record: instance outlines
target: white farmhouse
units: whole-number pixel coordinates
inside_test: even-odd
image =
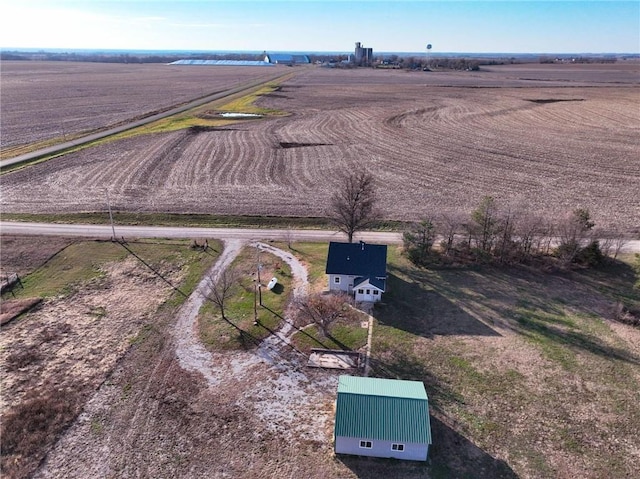
[[[329,290],[346,292],[355,296],[355,300],[361,302],[379,302],[386,287],[386,264],[387,246],[367,244],[363,242],[355,243],[348,243],[330,242],[325,273],[329,276]]]

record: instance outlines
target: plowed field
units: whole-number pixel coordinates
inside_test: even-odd
[[[292,116],[244,122],[223,130],[193,132],[188,130],[136,137],[84,150],[3,176],[2,200],[4,212],[102,211],[106,209],[105,188],[109,188],[115,210],[311,216],[321,215],[342,174],[365,168],[379,180],[380,205],[389,219],[416,219],[426,214],[449,210],[471,211],[484,195],[552,217],[578,207],[588,207],[598,227],[619,226],[631,232],[640,228],[640,85],[637,64],[618,65],[545,65],[488,68],[487,72],[434,73],[368,70],[302,69],[278,91],[259,100],[261,106],[292,112]]]
[[[230,67],[224,66],[197,68],[159,64],[119,64],[99,63],[7,61],[2,63],[1,115],[3,148],[71,135],[117,124],[232,87],[274,73],[274,68],[256,67]]]

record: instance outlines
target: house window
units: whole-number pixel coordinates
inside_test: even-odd
[[[342,279],[338,276],[334,277],[334,283],[336,284],[340,284],[341,280]]]
[[[362,289],[358,289],[358,294],[364,294],[364,290]]]
[[[370,295],[371,294],[370,289],[367,289],[366,292],[367,295]]]
[[[370,441],[360,441],[360,448],[364,448],[371,449],[372,447],[372,442]]]
[[[403,452],[404,450],[404,444],[392,444],[392,450],[395,451]]]
[[[373,295],[378,295],[379,293],[379,291],[377,290],[373,290]]]

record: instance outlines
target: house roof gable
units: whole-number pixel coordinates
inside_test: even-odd
[[[368,286],[368,285],[381,291],[381,292],[385,292],[385,280],[373,277],[356,277],[354,280],[354,284],[353,288],[355,289]]]
[[[380,245],[368,244],[363,242],[357,243],[350,243],[330,242],[327,260],[326,269],[326,274],[341,274],[375,278],[378,277],[382,278],[386,277],[386,265],[387,245]]]

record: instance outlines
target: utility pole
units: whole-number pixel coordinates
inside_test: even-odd
[[[258,310],[257,312],[258,300],[261,307],[262,306],[260,270],[261,269],[260,260],[260,246],[256,244],[257,258],[257,277],[254,289],[254,325],[258,325]]]
[[[261,286],[260,269],[261,271],[260,256],[260,247],[261,246],[257,245],[257,271],[258,287],[259,303],[261,307],[262,305]]]
[[[112,241],[116,241],[116,237],[113,218],[110,199],[108,187],[106,190],[108,208],[110,220],[112,231]]]

